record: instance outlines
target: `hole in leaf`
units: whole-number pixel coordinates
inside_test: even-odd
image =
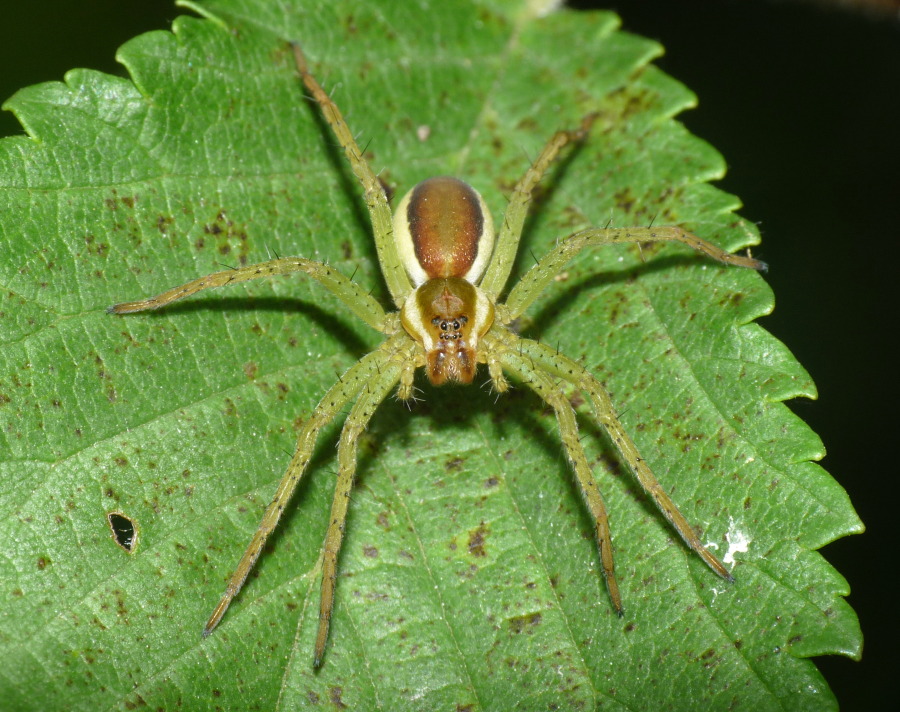
[[[109,512],[107,517],[114,541],[119,546],[128,553],[133,553],[137,545],[138,532],[137,523],[131,518],[120,512]]]

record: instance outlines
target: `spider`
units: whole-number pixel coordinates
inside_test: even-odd
[[[377,408],[396,385],[399,400],[413,399],[415,371],[422,367],[433,385],[472,383],[479,363],[486,365],[494,391],[501,394],[510,388],[506,373],[530,388],[554,410],[562,443],[594,523],[602,570],[613,608],[621,616],[623,607],[615,574],[607,510],[580,443],[575,413],[559,383],[567,383],[587,394],[594,414],[643,488],[686,543],[717,575],[732,582],[730,571],[708,549],[651,472],[619,420],[610,398],[598,380],[576,361],[539,342],[518,335],[512,326],[580,250],[599,245],[676,241],[725,264],[763,270],[766,264],[749,256],[734,255],[678,227],[592,228],[571,234],[534,265],[508,293],[505,303],[499,301],[514,261],[533,190],[565,146],[585,139],[595,118],[587,115],[577,129],[556,132],[515,186],[497,236],[487,207],[477,190],[456,178],[441,176],[428,179],[413,187],[392,211],[383,186],[366,161],[339,110],[314,77],[299,46],[292,44],[298,74],[341,146],[363,190],[371,220],[379,263],[396,310],[388,312],[363,288],[328,265],[299,257],[281,258],[205,276],[146,299],[113,305],[108,312],[124,314],[159,308],[203,290],[259,278],[301,272],[319,282],[366,324],[385,335],[381,344],[350,367],[328,391],[299,430],[296,450],[257,529],[201,634],[206,638],[216,627],[244,583],[309,463],[319,431],[350,405],[338,443],[338,475],[324,545],[320,609],[313,664],[317,669],[323,661],[332,613],[338,560],[356,468],[358,440]]]

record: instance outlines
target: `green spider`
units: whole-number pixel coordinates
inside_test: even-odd
[[[584,139],[595,117],[587,116],[577,130],[556,132],[516,185],[496,239],[490,214],[478,191],[453,177],[435,177],[418,184],[402,199],[393,215],[384,189],[364,157],[336,105],[309,72],[302,50],[293,44],[298,73],[336,137],[365,193],[381,269],[397,311],[388,312],[363,288],[328,265],[298,257],[278,259],[208,275],[147,299],[114,305],[108,312],[122,314],[160,308],[202,290],[275,275],[303,272],[325,286],[359,318],[386,337],[379,346],[356,362],[329,390],[300,429],[295,452],[256,531],[203,630],[204,638],[214,630],[247,578],[308,465],[319,431],[352,402],[338,442],[338,476],[325,540],[319,620],[313,663],[318,668],[323,660],[332,612],[339,554],[356,467],[358,439],[377,408],[396,385],[399,399],[413,398],[415,370],[423,366],[432,385],[472,382],[478,364],[486,364],[494,390],[501,394],[509,389],[506,372],[528,386],[554,409],[563,445],[594,523],[602,568],[612,605],[621,616],[622,604],[614,569],[608,514],[580,443],[574,411],[558,382],[567,382],[587,394],[597,421],[602,425],[643,488],[684,540],[721,578],[733,580],[723,563],[702,544],[697,534],[659,484],[618,419],[613,404],[601,384],[581,365],[550,347],[517,335],[511,326],[581,249],[597,245],[678,241],[725,264],[764,270],[766,264],[748,256],[734,255],[677,227],[591,228],[570,235],[545,256],[510,290],[505,303],[498,302],[512,268],[533,190],[565,145]]]

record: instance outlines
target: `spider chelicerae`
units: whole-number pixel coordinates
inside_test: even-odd
[[[516,185],[496,237],[488,209],[477,190],[456,178],[441,176],[423,181],[410,190],[392,213],[384,188],[368,164],[337,107],[309,71],[300,47],[292,45],[299,75],[340,144],[365,194],[381,269],[396,310],[388,312],[362,287],[326,264],[298,257],[282,258],[205,276],[147,299],[113,305],[109,312],[123,314],[160,308],[204,289],[301,271],[319,282],[368,325],[385,335],[382,343],[342,374],[300,428],[295,452],[257,529],[203,631],[204,638],[212,632],[243,585],[309,463],[319,431],[350,404],[338,444],[338,475],[324,546],[320,612],[314,654],[314,667],[322,663],[332,613],[338,560],[356,467],[358,439],[377,408],[396,385],[399,399],[413,399],[415,370],[422,366],[432,384],[472,383],[478,364],[486,364],[494,391],[508,391],[507,373],[530,388],[554,410],[561,439],[594,524],[602,568],[612,605],[621,615],[622,603],[615,575],[607,511],[579,440],[575,413],[560,384],[567,383],[586,393],[594,414],[641,485],[690,548],[720,577],[733,580],[723,563],[709,551],[653,475],[623,427],[605,389],[583,366],[549,346],[518,335],[511,326],[582,249],[599,245],[676,241],[725,264],[763,270],[766,264],[749,256],[734,255],[678,227],[590,228],[570,235],[540,260],[508,292],[505,303],[498,301],[512,269],[532,192],[565,145],[584,139],[595,118],[587,115],[577,130],[557,131]]]

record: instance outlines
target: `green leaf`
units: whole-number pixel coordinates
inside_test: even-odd
[[[774,306],[760,275],[711,263],[680,248],[612,247],[582,254],[521,323],[522,331],[582,360],[607,386],[630,433],[665,488],[734,571],[735,583],[722,582],[685,548],[616,458],[609,441],[580,405],[583,440],[607,501],[626,616],[614,615],[601,578],[591,525],[562,452],[552,414],[524,387],[498,399],[485,388],[423,388],[416,404],[385,402],[366,434],[341,562],[331,639],[322,670],[312,671],[322,542],[333,485],[337,425],[324,432],[306,480],[240,596],[211,638],[200,640],[201,631],[289,459],[296,428],[337,376],[379,341],[318,286],[298,277],[219,290],[153,314],[114,317],[104,307],[152,294],[209,272],[279,254],[326,260],[387,302],[360,192],[315,107],[301,92],[285,42],[298,40],[386,183],[402,192],[427,175],[454,173],[478,187],[499,218],[511,186],[550,135],[595,110],[601,114],[590,139],[566,157],[544,184],[525,230],[516,275],[563,236],[589,224],[678,223],[732,250],[758,242],[754,227],[734,214],[738,201],[705,183],[725,172],[722,157],[670,118],[695,102],[689,91],[648,64],[661,48],[620,31],[612,13],[543,12],[542,3],[510,0],[407,3],[214,0],[189,5],[208,19],[178,17],[171,32],[140,35],[119,51],[130,80],[74,69],[64,81],[25,88],[7,102],[29,135],[0,141],[0,538],[5,542],[0,593],[0,697],[8,710],[357,708],[361,709],[835,709],[837,703],[807,656],[860,653],[861,636],[845,582],[815,550],[862,527],[841,488],[816,465],[823,445],[782,401],[816,394],[809,377],[781,344],[752,322]],[[115,545],[108,513],[119,512],[135,521],[139,538],[132,554]]]

